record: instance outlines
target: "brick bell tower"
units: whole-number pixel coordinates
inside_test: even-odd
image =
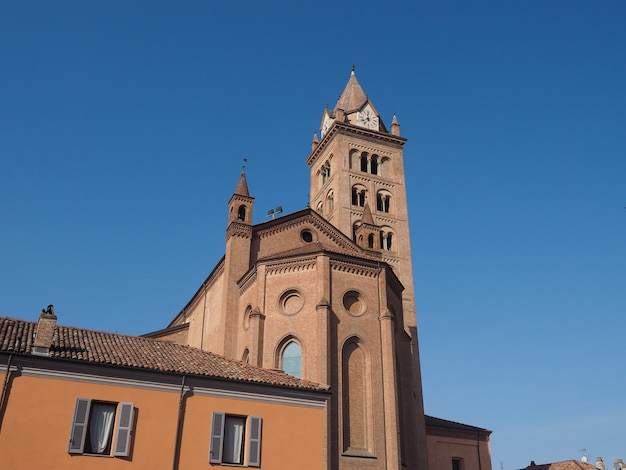
[[[324,109],[320,126],[320,139],[315,133],[307,163],[310,169],[310,206],[364,249],[379,252],[383,260],[390,265],[404,287],[402,294],[403,326],[408,347],[393,346],[398,369],[396,377],[384,379],[396,381],[392,384],[398,395],[398,414],[412,417],[398,416],[401,453],[400,468],[412,468],[427,469],[425,426],[414,292],[405,176],[403,158],[403,149],[406,139],[400,135],[400,127],[397,117],[393,115],[390,132],[369,98],[364,92],[358,81],[353,67],[347,84],[333,110]]]

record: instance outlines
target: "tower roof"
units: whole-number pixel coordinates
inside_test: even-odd
[[[334,111],[341,109],[347,112],[359,109],[363,106],[368,99],[357,79],[355,74],[354,67],[353,68],[349,80],[335,107]]]
[[[237,195],[249,197],[249,192],[246,178],[245,173],[245,171],[242,167],[242,171],[236,188],[234,192]]]
[[[371,225],[375,225],[375,224],[371,210],[367,201],[365,201],[363,215],[362,221],[363,223]]]

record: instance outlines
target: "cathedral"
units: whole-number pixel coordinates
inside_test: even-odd
[[[426,426],[423,404],[403,153],[405,138],[401,136],[399,121],[394,114],[389,130],[360,85],[353,70],[334,109],[323,109],[319,135],[315,132],[307,162],[310,173],[310,203],[307,208],[263,223],[253,224],[254,197],[250,194],[244,170],[229,202],[225,254],[194,295],[166,329],[148,335],[153,338],[180,342],[264,368],[282,370],[291,375],[329,386],[334,391],[327,419],[329,469],[428,469]]]
[[[310,172],[310,202],[305,209],[253,225],[254,200],[243,169],[228,205],[225,254],[185,306],[164,329],[138,337],[58,325],[52,304],[42,312],[37,322],[0,317],[0,430],[0,454],[9,468],[100,468],[104,469],[149,468],[196,469],[231,466],[271,469],[386,470],[491,470],[489,430],[424,415],[403,157],[404,139],[395,115],[388,129],[359,83],[353,70],[335,108],[324,110],[306,162]],[[46,439],[40,439],[32,452],[32,430],[45,430]]]

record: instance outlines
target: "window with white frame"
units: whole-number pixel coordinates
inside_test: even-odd
[[[260,467],[261,445],[261,433],[262,421],[261,417],[233,415],[220,412],[213,412],[212,417],[209,457],[209,462],[221,464],[242,465],[247,461],[247,467]]]
[[[83,398],[77,398],[72,423],[68,453],[73,454],[112,455],[122,457],[129,455],[134,412],[134,403],[126,402],[118,403],[94,400]],[[115,443],[112,442],[115,435]]]

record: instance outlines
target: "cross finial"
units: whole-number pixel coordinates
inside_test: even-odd
[[[244,157],[243,159],[242,168],[242,173],[245,169],[245,166],[247,162],[247,158]]]

